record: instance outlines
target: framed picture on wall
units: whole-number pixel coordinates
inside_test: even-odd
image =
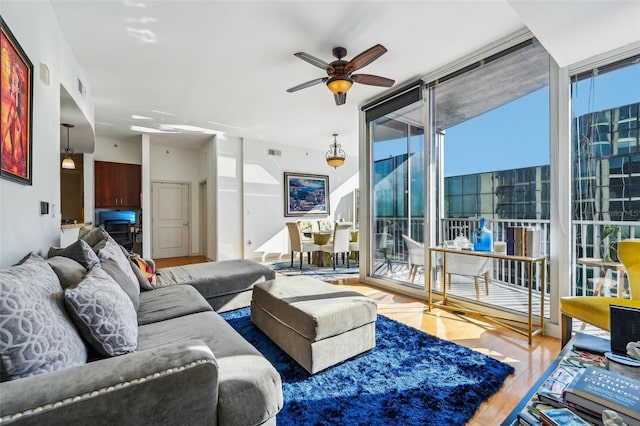
[[[32,185],[32,121],[33,79],[33,65],[9,29],[4,20],[0,16],[0,100],[1,104],[0,125],[0,177],[28,185]]]
[[[289,217],[294,216],[305,216],[317,214],[325,216],[330,214],[329,197],[329,178],[325,175],[316,175],[284,172],[284,181],[285,216]]]

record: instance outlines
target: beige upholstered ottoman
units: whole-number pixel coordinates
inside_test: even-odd
[[[307,371],[313,374],[375,347],[376,304],[373,300],[356,292],[344,290],[337,286],[303,276],[276,279],[255,284],[251,304],[251,319],[254,324]]]

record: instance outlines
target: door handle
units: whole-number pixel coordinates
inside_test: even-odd
[[[188,221],[187,223],[183,223],[183,226],[188,226],[189,225]]]

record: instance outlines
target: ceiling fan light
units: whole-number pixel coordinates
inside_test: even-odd
[[[351,87],[353,83],[351,79],[342,77],[334,77],[327,82],[327,86],[331,92],[335,94],[346,93]]]

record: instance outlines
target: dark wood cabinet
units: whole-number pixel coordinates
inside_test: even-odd
[[[95,208],[140,208],[141,178],[141,166],[136,164],[131,164],[97,161],[94,163],[95,183]]]

